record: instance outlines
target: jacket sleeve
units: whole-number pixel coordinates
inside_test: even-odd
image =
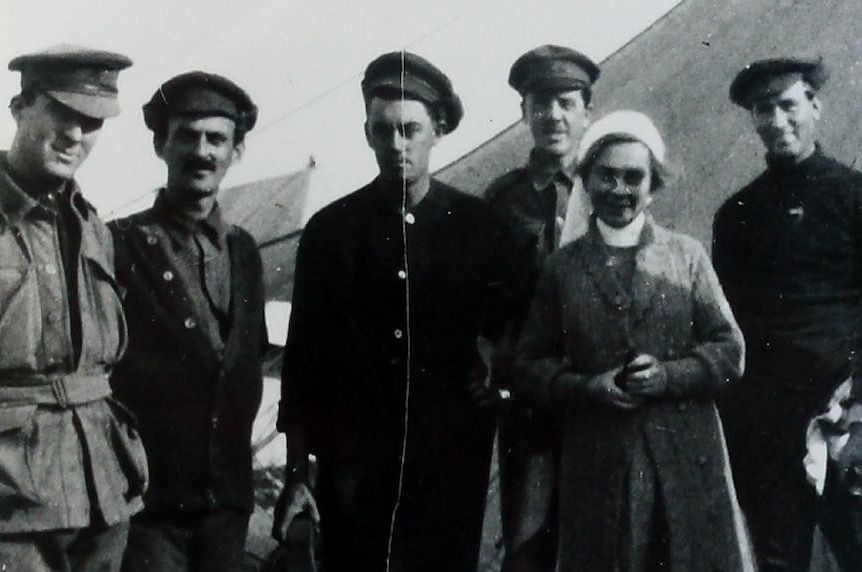
[[[690,352],[679,359],[664,362],[668,377],[668,391],[673,397],[693,397],[714,394],[726,384],[737,380],[741,377],[744,367],[744,339],[706,253],[700,244],[692,243],[691,271],[692,275],[693,331],[694,344]]]
[[[566,357],[565,336],[562,320],[562,309],[552,258],[540,276],[525,324],[516,350],[515,367],[516,378],[521,380],[520,392],[528,402],[545,409],[552,409],[567,406],[586,382],[589,376],[574,374],[570,360]]]
[[[332,302],[330,282],[327,277],[335,262],[327,255],[326,240],[313,217],[303,232],[297,254],[294,287],[288,333],[283,356],[281,383],[281,399],[276,427],[290,436],[293,431],[306,431],[314,421],[323,391],[319,384],[328,377],[323,369],[331,351],[330,347],[332,336],[327,334],[332,323]]]

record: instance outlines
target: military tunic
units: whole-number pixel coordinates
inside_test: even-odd
[[[82,528],[101,521],[111,524],[123,522],[142,507],[141,498],[147,483],[147,470],[143,447],[128,412],[111,397],[107,377],[126,347],[126,329],[119,290],[115,278],[110,234],[72,181],[51,200],[39,202],[24,192],[9,174],[4,153],[0,157],[0,533]]]
[[[118,280],[127,292],[124,303],[129,323],[129,349],[111,379],[118,396],[136,413],[150,461],[152,485],[145,499],[147,517],[217,509],[229,509],[248,513],[253,508],[251,429],[262,395],[261,357],[266,346],[262,265],[254,240],[246,231],[223,222],[218,206],[208,218],[198,225],[175,216],[160,194],[153,208],[109,224],[115,238]]]

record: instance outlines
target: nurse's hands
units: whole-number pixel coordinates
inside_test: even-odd
[[[666,370],[661,362],[653,356],[646,354],[639,354],[626,366],[623,384],[626,393],[633,396],[644,398],[662,397],[667,391],[668,382]]]

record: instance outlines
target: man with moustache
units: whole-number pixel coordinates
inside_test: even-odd
[[[0,570],[118,571],[126,542],[129,517],[140,509],[147,478],[145,452],[128,413],[112,398],[107,376],[125,349],[126,327],[114,276],[111,235],[73,178],[93,147],[105,120],[118,115],[117,88],[118,73],[133,63],[124,55],[69,46],[59,46],[12,59],[8,69],[21,72],[21,92],[11,99],[10,109],[17,127],[9,151],[0,153]]]
[[[527,165],[503,175],[488,188],[486,196],[493,208],[502,215],[515,236],[513,256],[518,261],[520,285],[512,289],[524,293],[521,301],[509,319],[509,331],[494,360],[493,377],[496,386],[508,389],[515,398],[501,420],[499,451],[502,519],[507,570],[549,569],[554,554],[550,510],[552,503],[545,490],[532,486],[535,479],[551,468],[551,457],[547,454],[556,433],[535,413],[518,403],[518,381],[511,374],[512,352],[525,319],[533,290],[544,261],[559,246],[570,196],[576,187],[574,201],[583,200],[582,192],[576,183],[577,151],[581,136],[588,125],[592,102],[592,86],[601,74],[598,66],[586,56],[567,47],[544,45],[521,55],[510,68],[509,83],[521,96],[522,120],[528,127],[535,143]]]
[[[118,281],[127,291],[124,304],[129,325],[129,350],[111,378],[116,392],[137,417],[149,460],[152,480],[143,512],[133,519],[123,567],[125,571],[233,571],[241,569],[249,517],[253,506],[251,431],[262,393],[261,358],[266,345],[262,265],[254,239],[243,229],[226,223],[217,202],[218,187],[231,165],[243,155],[245,136],[255,125],[258,110],[246,92],[232,81],[214,74],[197,71],[179,75],[162,84],[143,108],[145,124],[152,130],[155,153],[167,164],[167,184],[158,193],[152,208],[110,224],[115,239]]]
[[[320,464],[315,495],[320,511],[325,565],[328,571],[476,571],[494,426],[494,412],[482,407],[486,372],[477,348],[478,338],[499,339],[507,313],[508,250],[506,228],[480,199],[468,196],[429,177],[429,155],[441,137],[456,129],[464,111],[448,77],[425,59],[406,51],[381,55],[368,65],[361,85],[366,109],[365,136],[378,161],[379,176],[371,183],[319,211],[307,224],[299,247],[292,312],[284,359],[279,428],[287,433],[289,461],[284,494],[277,512],[275,534],[281,537],[296,513],[311,506],[307,483],[307,455],[314,452]]]
[[[818,92],[828,78],[823,61],[798,58],[779,58],[753,62],[737,75],[730,88],[730,100],[747,110],[766,151],[767,169],[723,204],[714,221],[713,252],[715,267],[747,342],[747,364],[744,379],[725,394],[721,407],[739,499],[748,519],[761,571],[808,571],[815,521],[819,524],[844,570],[862,570],[862,498],[850,495],[848,485],[862,486],[862,385],[860,325],[862,301],[862,174],[826,156],[817,142],[816,129],[824,108]],[[828,443],[817,462],[817,441]],[[812,419],[827,408],[830,412],[810,425]],[[807,440],[812,447],[805,462]]]

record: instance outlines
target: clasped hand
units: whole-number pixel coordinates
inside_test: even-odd
[[[587,384],[587,393],[596,401],[617,410],[632,410],[637,408],[648,398],[660,397],[667,391],[667,376],[665,368],[655,357],[648,354],[638,354],[635,358],[626,364],[600,374],[592,378]]]

